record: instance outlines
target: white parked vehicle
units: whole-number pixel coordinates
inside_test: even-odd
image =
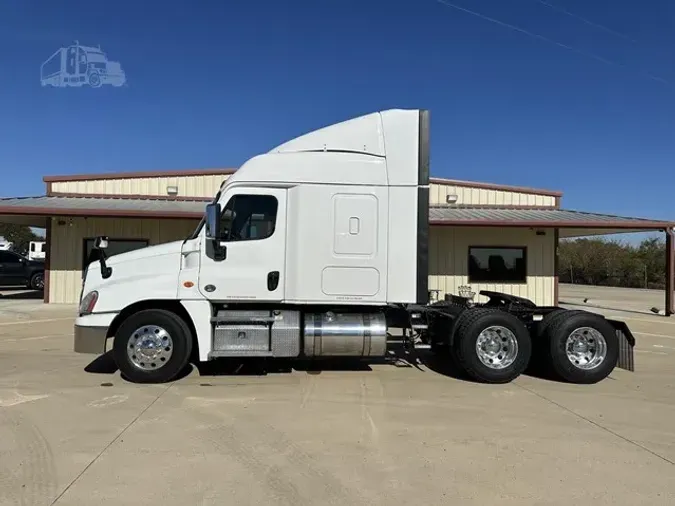
[[[29,260],[44,260],[46,255],[46,242],[42,241],[31,241],[29,244],[28,256]]]
[[[335,124],[301,136],[247,161],[220,189],[194,233],[186,239],[105,258],[106,238],[96,239],[103,258],[86,269],[75,333],[75,352],[104,353],[108,339],[114,337],[112,348],[117,367],[133,382],[164,382],[174,379],[189,361],[205,361],[222,357],[381,357],[387,353],[388,328],[405,328],[404,338],[411,347],[422,345],[453,360],[475,380],[494,383],[510,382],[524,371],[533,357],[565,380],[580,383],[600,382],[618,365],[632,370],[633,337],[625,324],[592,313],[537,306],[525,299],[492,292],[480,292],[491,300],[482,305],[459,298],[428,303],[429,112],[414,110],[386,110]]]

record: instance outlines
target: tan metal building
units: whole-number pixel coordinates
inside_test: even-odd
[[[469,287],[470,291],[493,290],[529,298],[539,305],[557,305],[557,246],[559,238],[632,231],[661,230],[667,233],[669,265],[673,264],[672,224],[666,222],[562,210],[560,192],[482,183],[432,178],[430,195],[430,215],[429,288],[433,295],[443,299],[445,294],[459,292],[461,287]],[[184,238],[196,227],[206,202],[211,200],[223,182],[234,170],[214,169],[176,172],[143,172],[45,177],[46,191],[44,196],[0,199],[0,220],[46,228],[48,248],[46,267],[44,301],[51,303],[76,303],[80,295],[82,274],[95,237],[101,235],[109,236],[111,254]],[[668,299],[667,308],[672,308],[672,300]]]

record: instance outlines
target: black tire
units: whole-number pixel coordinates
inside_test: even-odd
[[[130,316],[121,324],[114,337],[113,348],[113,355],[117,366],[125,378],[134,383],[163,383],[173,380],[186,366],[192,353],[193,340],[189,327],[183,319],[170,311],[155,309],[141,311]],[[170,357],[163,363],[157,362],[152,369],[144,369],[134,364],[127,350],[135,341],[136,332],[145,326],[156,326],[166,330],[173,346]]]
[[[559,308],[545,315],[537,325],[533,327],[532,336],[532,354],[528,371],[536,375],[541,376],[548,377],[551,368],[549,357],[549,341],[547,335],[547,330],[551,324],[555,322],[561,315],[570,315],[575,313],[584,312],[577,310],[568,310]]]
[[[524,372],[530,360],[532,349],[532,345],[529,332],[523,323],[512,314],[494,308],[474,308],[466,311],[458,322],[453,345],[454,354],[458,363],[462,368],[473,380],[485,383],[507,383],[512,381]],[[499,369],[486,365],[480,358],[476,349],[479,336],[486,329],[493,326],[500,327],[510,331],[517,346],[517,350],[511,363]]]
[[[432,342],[430,345],[430,349],[433,354],[439,356],[447,356],[450,352],[449,344],[448,346],[446,343],[442,343]]]
[[[549,326],[559,315],[563,313],[569,313],[577,311],[571,311],[560,308],[553,311],[545,315],[536,327],[536,334],[537,338],[542,337],[546,334],[546,330]]]
[[[29,284],[29,288],[36,290],[44,290],[44,272],[37,272],[31,276]]]
[[[571,383],[582,384],[594,384],[606,378],[613,370],[617,364],[619,353],[619,342],[613,327],[606,319],[599,315],[583,311],[575,311],[560,314],[553,319],[545,331],[545,337],[548,341],[548,355],[547,360],[553,373],[560,379]],[[601,335],[604,341],[606,352],[603,360],[591,368],[586,369],[568,357],[567,350],[567,341],[574,331],[583,328],[593,329]],[[600,346],[590,331],[586,331],[581,333],[588,341],[588,346]],[[592,350],[597,348],[588,348]]]

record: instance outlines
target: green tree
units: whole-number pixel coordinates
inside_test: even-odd
[[[636,254],[644,266],[647,287],[660,288],[664,288],[666,262],[665,259],[665,245],[663,241],[655,238],[643,241],[637,249]]]
[[[38,236],[26,225],[0,223],[0,236],[4,237],[7,241],[12,243],[11,249],[19,254],[26,255],[31,241],[43,240]]]
[[[661,289],[665,287],[665,244],[663,240],[656,238],[647,239],[636,245],[598,238],[572,240],[562,240],[559,246],[559,277],[562,282],[570,283],[643,288],[657,288]]]

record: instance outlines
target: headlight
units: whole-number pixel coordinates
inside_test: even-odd
[[[96,304],[98,297],[98,291],[92,291],[87,294],[81,301],[79,308],[79,312],[80,316],[90,314],[93,310]]]

